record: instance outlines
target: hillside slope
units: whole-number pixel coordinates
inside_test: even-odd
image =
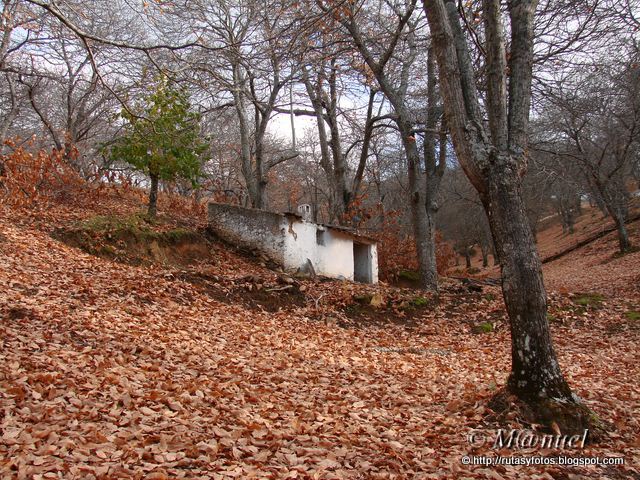
[[[410,325],[400,322],[353,324],[337,306],[346,298],[367,293],[390,298],[417,294],[388,287],[357,286],[346,282],[299,282],[304,301],[272,312],[211,293],[206,285],[184,280],[185,267],[162,265],[134,266],[98,258],[51,238],[52,230],[88,215],[81,210],[60,208],[37,213],[3,208],[0,218],[0,472],[1,478],[399,478],[570,478],[626,478],[638,474],[640,401],[637,345],[640,335],[637,321],[623,316],[631,306],[613,299],[604,305],[578,305],[567,295],[552,294],[553,327],[562,366],[578,394],[616,430],[613,436],[581,453],[588,456],[624,455],[626,467],[468,467],[459,461],[466,454],[494,454],[487,446],[474,450],[465,440],[471,429],[496,430],[484,403],[503,382],[509,367],[509,336],[497,287],[473,294],[453,283],[445,285],[439,301],[427,298],[430,307],[419,311]],[[207,264],[193,265],[196,272],[213,271],[234,283],[249,275],[277,275],[231,252],[222,251]],[[472,334],[474,324],[491,323],[491,333]],[[407,314],[399,309],[382,315],[400,320]]]
[[[608,218],[603,216],[597,209],[585,207],[583,215],[577,219],[574,234],[564,233],[557,217],[550,217],[544,222],[537,236],[537,245],[540,256],[544,262],[543,271],[547,288],[565,293],[598,292],[615,297],[640,298],[640,250],[622,256],[618,255],[617,233],[612,230],[615,224]],[[636,219],[640,211],[640,203],[636,200],[631,210],[635,220],[628,223],[627,228],[632,245],[640,247],[640,220]],[[482,268],[482,259],[477,253],[472,260],[472,266],[478,271],[477,276],[498,278],[500,275],[499,267],[492,265],[487,268]],[[588,242],[585,246],[574,248],[582,242]],[[555,260],[545,261],[557,256]],[[466,273],[459,270],[458,275]]]
[[[632,299],[640,299],[640,250],[621,256],[617,254],[618,242],[616,233],[613,232],[586,245],[544,265],[543,270],[548,289],[571,292],[595,291],[620,299],[626,297]],[[632,245],[640,246],[640,221],[636,221],[627,225]]]

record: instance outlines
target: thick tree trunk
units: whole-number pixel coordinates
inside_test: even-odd
[[[504,173],[490,176],[487,192],[481,195],[488,216],[502,273],[502,289],[510,321],[512,344],[512,368],[507,384],[507,389],[522,399],[538,401],[547,398],[573,402],[572,393],[561,372],[553,347],[547,317],[546,293],[543,282],[541,264],[527,217],[519,183]]]
[[[259,209],[266,209],[266,192],[267,182],[260,178],[258,178],[256,184],[255,193],[255,197],[253,200],[253,207]]]
[[[240,146],[241,168],[242,173],[245,180],[247,191],[252,207],[259,208],[256,203],[260,203],[258,183],[256,177],[252,160],[251,150],[252,144],[249,129],[249,121],[246,109],[245,100],[245,95],[246,79],[241,70],[239,63],[232,63],[234,106],[237,114],[240,137]]]
[[[555,424],[564,433],[580,431],[592,424],[589,412],[572,393],[562,374],[554,352],[547,317],[546,294],[543,283],[541,265],[535,245],[535,239],[525,209],[521,188],[521,179],[526,169],[533,55],[534,17],[536,2],[532,0],[507,2],[511,34],[508,68],[504,68],[504,46],[494,44],[503,43],[501,5],[498,0],[483,0],[483,13],[488,41],[494,45],[486,45],[487,74],[500,82],[500,88],[493,88],[482,103],[486,105],[486,116],[482,114],[481,104],[468,42],[460,23],[460,18],[455,0],[422,0],[430,28],[440,71],[441,87],[447,120],[458,159],[467,176],[479,193],[489,220],[497,256],[501,266],[503,295],[509,318],[512,344],[512,366],[506,389],[527,405],[527,420],[549,426]],[[501,87],[509,74],[507,94]],[[484,127],[485,117],[489,116],[489,131]],[[510,403],[503,404],[505,409],[510,409]],[[507,138],[505,143],[505,121]]]
[[[156,174],[150,174],[151,184],[149,196],[148,215],[152,219],[156,217],[157,211],[157,200],[158,190],[159,176]]]
[[[412,224],[414,239],[416,246],[418,266],[420,275],[420,287],[431,290],[437,290],[437,271],[435,263],[435,224],[434,217],[428,215],[420,196],[415,193],[410,198]]]
[[[320,149],[320,163],[327,180],[329,191],[328,199],[329,207],[329,221],[332,222],[341,220],[338,212],[342,211],[340,195],[338,193],[339,188],[336,182],[336,177],[332,160],[332,154],[336,152],[334,139],[329,137],[327,130],[327,124],[324,113],[325,107],[322,101],[322,83],[320,75],[313,84],[309,77],[309,72],[305,69],[303,72],[303,77],[306,89],[314,111],[318,132],[318,137]]]
[[[432,208],[427,208],[426,211],[425,219],[427,223],[427,241],[425,247],[425,255],[427,259],[428,269],[429,274],[428,283],[430,289],[436,291],[438,290],[438,279],[436,249],[436,209]]]
[[[339,224],[348,225],[350,220],[347,217],[352,195],[347,180],[347,168],[346,159],[343,153],[338,118],[338,111],[337,70],[336,60],[332,58],[331,65],[331,70],[328,80],[330,97],[328,102],[327,115],[329,119],[329,124],[331,136],[330,140],[330,144],[333,160],[333,165],[334,183],[336,187],[335,197],[336,199],[336,214]]]

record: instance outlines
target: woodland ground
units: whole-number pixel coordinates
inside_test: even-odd
[[[0,208],[0,477],[5,478],[302,478],[340,479],[505,478],[602,479],[640,478],[640,368],[637,355],[640,332],[640,252],[615,257],[616,238],[611,234],[544,267],[550,298],[549,317],[562,369],[578,395],[612,428],[610,434],[599,443],[569,455],[625,457],[625,466],[587,467],[464,466],[462,455],[523,455],[518,451],[473,448],[466,439],[471,430],[497,431],[485,403],[505,381],[510,361],[509,335],[499,288],[485,285],[481,292],[470,291],[457,280],[445,280],[439,299],[414,290],[331,281],[292,280],[207,237],[198,218],[166,218],[149,232],[118,236],[110,215],[130,222],[141,203],[108,191],[97,201],[56,202],[46,207]],[[631,224],[631,240],[640,245],[640,225]],[[146,238],[151,247],[138,256],[135,250]],[[187,260],[171,257],[177,244]],[[530,452],[526,456],[558,454],[547,450]],[[192,231],[189,242],[174,232]]]

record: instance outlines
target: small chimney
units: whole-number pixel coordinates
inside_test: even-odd
[[[311,205],[307,204],[302,204],[297,207],[297,213],[306,221],[312,221],[312,217],[313,218]]]

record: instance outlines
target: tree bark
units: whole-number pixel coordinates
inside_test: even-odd
[[[421,186],[420,155],[417,145],[407,95],[411,66],[416,58],[418,47],[410,32],[406,36],[408,50],[400,69],[398,82],[394,82],[389,71],[384,69],[393,55],[416,6],[416,0],[406,3],[406,10],[399,15],[398,21],[390,41],[376,58],[367,45],[354,16],[349,17],[343,24],[349,32],[362,56],[374,75],[381,89],[393,107],[396,116],[394,120],[400,133],[407,161],[408,185],[413,234],[416,246],[421,288],[437,291],[438,285],[435,239],[435,216],[437,209],[435,199],[441,178],[446,168],[446,157],[444,163],[436,163],[435,154],[435,142],[432,127],[426,135],[424,156],[426,171],[426,186]],[[429,127],[437,125],[437,117],[435,108],[436,96],[435,86],[437,82],[433,55],[429,55],[430,61],[428,68],[428,97],[427,114]]]
[[[313,107],[317,123],[321,154],[321,165],[326,175],[330,191],[329,206],[330,221],[345,225],[349,224],[351,219],[347,218],[354,193],[351,189],[352,183],[348,182],[348,168],[346,155],[343,151],[340,133],[337,78],[338,68],[334,58],[327,67],[323,64],[319,65],[316,77],[312,83],[307,70],[303,70],[303,77],[309,98]],[[365,156],[368,144],[371,140],[371,132],[365,131],[363,150]],[[358,175],[362,175],[364,171],[364,163],[362,169],[357,172],[354,182],[359,182]],[[370,129],[370,117],[367,116],[367,129]],[[325,91],[323,84],[328,84],[329,92]],[[371,110],[373,99],[370,98],[369,111]],[[328,75],[325,69],[329,69]]]
[[[445,126],[445,122],[441,120],[438,148],[438,161],[436,161],[436,131],[439,114],[437,106],[438,96],[436,92],[437,79],[435,54],[433,48],[429,48],[427,62],[427,112],[426,129],[424,141],[423,153],[425,169],[425,195],[424,202],[426,227],[428,236],[424,249],[424,254],[426,258],[425,272],[423,276],[424,286],[434,291],[438,291],[438,280],[436,250],[436,215],[438,210],[437,197],[441,181],[446,170],[447,148],[447,138]]]
[[[527,164],[529,106],[530,106],[533,45],[533,19],[536,1],[514,0],[508,4],[511,21],[511,47],[509,63],[508,116],[504,118],[505,94],[501,86],[492,90],[486,113],[490,119],[490,132],[486,130],[483,117],[479,109],[479,95],[476,85],[467,41],[461,28],[455,1],[423,0],[424,8],[430,28],[438,62],[447,123],[452,133],[453,144],[460,164],[479,194],[487,214],[502,275],[502,289],[510,323],[512,346],[512,366],[506,390],[533,407],[537,418],[549,424],[565,416],[558,414],[545,415],[543,406],[551,402],[555,413],[566,407],[575,423],[567,428],[584,425],[585,419],[583,408],[572,393],[560,370],[553,347],[547,317],[546,293],[543,283],[541,264],[535,245],[535,239],[526,213],[522,192],[522,180]],[[500,30],[497,0],[484,0],[487,28],[492,29],[491,41],[504,43]],[[501,46],[488,45],[487,71],[500,82],[507,71],[494,68],[503,63]],[[504,145],[505,120],[507,124],[508,143]]]
[[[246,184],[246,186],[252,206],[257,208],[256,204],[258,200],[258,187],[254,172],[251,154],[251,134],[250,136],[245,100],[245,87],[246,79],[240,69],[239,61],[235,60],[232,65],[234,105],[239,123],[241,168]]]
[[[571,391],[560,370],[553,347],[546,314],[547,310],[546,293],[543,282],[541,264],[527,217],[519,182],[505,174],[494,173],[489,181],[487,192],[480,196],[487,212],[502,275],[502,290],[510,322],[512,342],[512,366],[507,385],[508,389],[522,399],[535,401],[545,398],[573,401]]]
[[[151,183],[149,196],[148,215],[149,218],[154,219],[157,213],[157,199],[158,191],[159,175],[151,173],[150,176]]]
[[[420,162],[419,154],[415,139],[413,135],[412,126],[409,122],[398,121],[401,136],[408,164],[408,184],[413,233],[416,246],[418,264],[420,276],[420,287],[436,291],[438,286],[437,270],[435,256],[435,215],[436,211],[434,202],[429,202],[429,208],[425,208],[427,202],[420,186],[420,174],[419,170]],[[403,113],[398,115],[400,119],[404,117]]]
[[[10,93],[10,110],[4,117],[0,123],[0,152],[2,149],[3,143],[6,138],[7,133],[18,115],[19,111],[19,106],[15,89],[14,83],[10,75],[6,73],[5,77]]]
[[[615,223],[618,235],[619,247],[619,252],[624,253],[630,250],[632,245],[629,239],[628,233],[627,229],[625,225],[625,219],[624,215],[617,211],[614,211],[612,215]]]
[[[627,196],[620,192],[625,192],[625,184],[621,181],[616,182],[615,179],[611,178],[604,182],[600,179],[597,171],[593,168],[591,172],[592,183],[599,194],[597,197],[601,199],[605,210],[605,214],[611,217],[615,223],[618,234],[619,248],[619,253],[624,253],[630,249],[631,245],[626,227],[626,221],[628,217]]]
[[[485,245],[481,245],[482,260],[482,264],[483,268],[489,267],[488,266],[488,258],[489,250],[487,246]]]

